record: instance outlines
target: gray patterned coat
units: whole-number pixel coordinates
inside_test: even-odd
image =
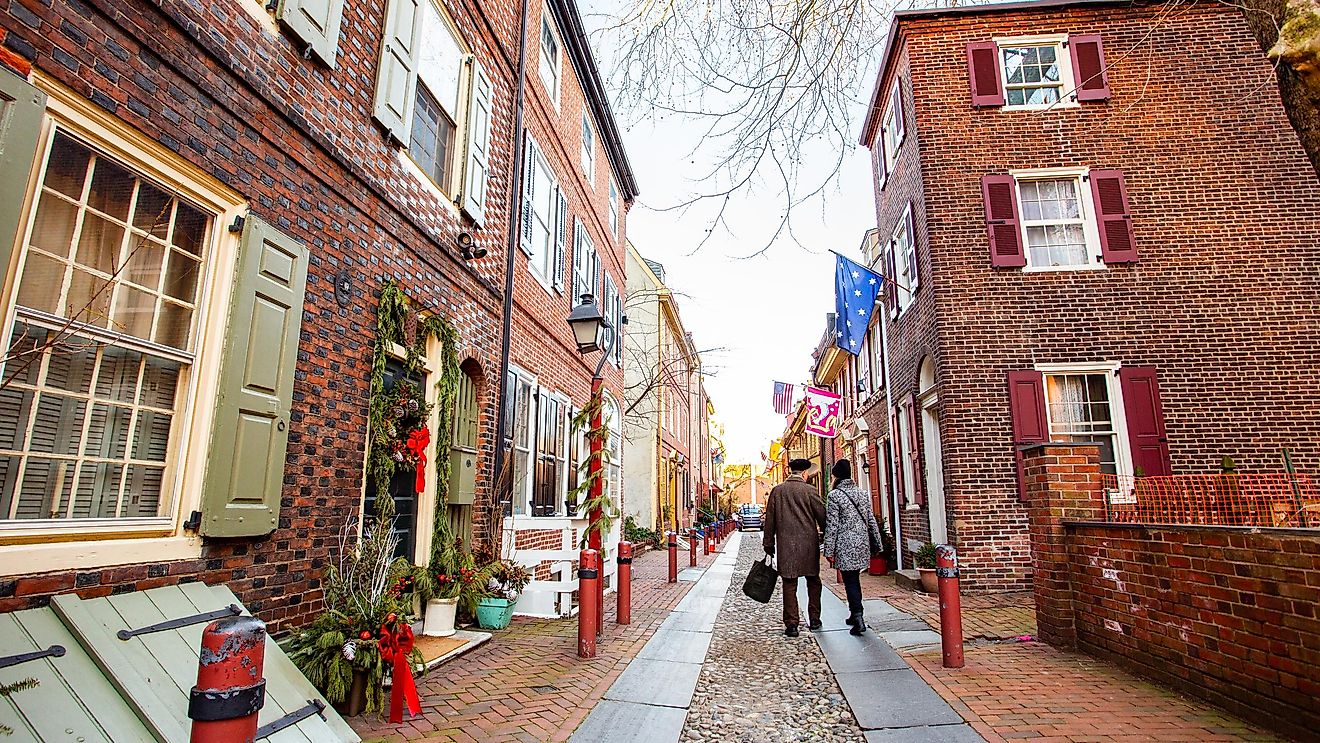
[[[824,539],[824,556],[835,558],[835,567],[840,570],[862,570],[869,567],[872,539],[876,545],[883,544],[879,528],[874,517],[870,497],[860,489],[854,480],[846,479],[828,493],[826,504],[826,523]]]

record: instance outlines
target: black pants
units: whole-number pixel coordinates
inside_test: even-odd
[[[853,615],[861,615],[863,612],[862,596],[860,584],[860,570],[843,570],[841,571],[850,612]]]

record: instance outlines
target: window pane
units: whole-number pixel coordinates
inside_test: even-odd
[[[108,326],[110,301],[112,294],[109,280],[80,270],[74,269],[62,315],[103,328]],[[27,281],[25,271],[24,284]]]
[[[54,314],[59,311],[58,305],[66,267],[63,263],[38,253],[30,252],[27,257],[22,273],[17,299],[19,305]]]
[[[135,464],[129,466],[124,491],[123,517],[153,517],[159,515],[163,480],[163,467]]]
[[[88,205],[119,220],[126,220],[133,195],[136,178],[127,170],[106,158],[98,157],[95,162],[91,188],[88,195]]]
[[[58,131],[53,142],[43,182],[44,185],[67,195],[76,200],[81,199],[91,155],[91,151]]]
[[[138,338],[150,339],[152,322],[155,316],[156,295],[128,286],[120,286],[113,314],[113,329]]]
[[[206,245],[210,224],[210,216],[185,203],[179,203],[176,211],[172,239],[174,245],[194,255],[201,256]]]
[[[144,410],[140,412],[134,436],[132,455],[133,459],[164,462],[168,453],[168,447],[172,415]]]
[[[422,18],[418,67],[419,77],[426,85],[441,108],[452,118],[458,118],[460,84],[464,53],[449,26],[432,3],[424,0],[421,8]]]
[[[163,239],[167,236],[173,202],[173,198],[160,189],[148,183],[144,182],[140,184],[133,217],[133,226]]]
[[[72,455],[78,452],[87,405],[84,401],[65,397],[49,393],[41,393],[38,399],[37,410],[32,425],[30,449],[37,452]]]
[[[96,362],[97,344],[79,337],[67,336],[56,341],[56,334],[52,332],[47,337],[47,352],[49,359],[45,383],[46,387],[64,391],[86,394],[90,390],[92,375]]]
[[[119,402],[132,403],[137,395],[139,366],[142,360],[141,354],[112,346],[104,348],[97,380],[95,394],[97,398]]]
[[[188,349],[192,318],[192,310],[169,302],[162,302],[160,308],[160,315],[154,339],[156,343],[184,350]]]
[[[124,237],[125,231],[123,227],[89,212],[84,218],[75,260],[79,264],[107,274],[113,273],[116,267]]]
[[[166,252],[164,244],[134,233],[130,238],[130,253],[126,270],[120,274],[131,282],[153,290],[158,290]]]
[[[72,462],[64,460],[53,460],[33,457],[28,459],[19,490],[16,519],[42,519],[62,517],[68,505],[72,490],[74,467]]]
[[[181,364],[170,360],[148,357],[143,372],[143,377],[139,402],[143,405],[164,408],[173,408],[180,374]]]
[[[72,243],[77,216],[77,207],[63,199],[48,192],[41,195],[31,235],[30,244],[35,247],[61,257],[68,257]]]
[[[88,462],[83,464],[78,477],[78,488],[74,498],[73,518],[112,518],[116,516],[116,510],[119,504],[119,494],[123,471],[123,465],[111,463],[94,463]]]
[[[169,296],[191,304],[196,302],[196,291],[201,265],[199,261],[182,252],[176,251],[170,251],[169,262],[165,280],[164,292]]]
[[[35,398],[34,391],[13,387],[0,390],[0,449],[11,450],[23,450],[26,439],[26,431]]]
[[[120,459],[125,457],[131,424],[132,408],[108,405],[103,403],[93,403],[82,454],[88,456]]]

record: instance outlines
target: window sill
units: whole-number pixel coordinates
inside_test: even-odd
[[[556,289],[549,281],[549,279],[543,276],[540,271],[533,267],[529,259],[528,268],[528,274],[545,290],[547,294],[553,295],[557,293]]]
[[[998,110],[1009,112],[1039,112],[1051,110],[1068,109],[1079,109],[1083,107],[1080,102],[1073,101],[1071,102],[1061,102],[1050,104],[1024,105],[1005,105],[998,107]]]
[[[1060,266],[1037,267],[1029,266],[1021,268],[1021,272],[1026,273],[1053,273],[1082,272],[1103,270],[1107,268],[1106,264],[1102,263],[1092,265]]]
[[[412,158],[405,147],[400,146],[396,151],[400,164],[415,177],[423,189],[431,193],[456,219],[460,218],[459,212],[451,197],[443,191],[433,179],[422,170]]]
[[[71,542],[11,545],[0,547],[0,573],[11,575],[106,567],[129,564],[141,564],[196,559],[201,556],[202,539],[196,537],[174,537],[135,539],[107,539]]]

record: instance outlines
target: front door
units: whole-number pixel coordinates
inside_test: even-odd
[[[400,539],[395,552],[395,557],[403,557],[415,562],[417,531],[417,499],[415,471],[397,466],[388,484],[388,491],[394,500],[396,514],[394,530]],[[407,375],[402,361],[392,358],[387,360],[383,378],[385,391],[389,391],[397,380],[404,379],[424,390],[425,375],[417,374]],[[367,477],[364,513],[375,516],[377,489],[373,478]]]
[[[945,504],[942,457],[942,451],[940,439],[938,411],[938,398],[933,395],[922,402],[922,418],[924,446],[926,506],[928,510],[931,542],[938,544],[948,544],[947,520]]]
[[[471,510],[475,495],[477,444],[477,402],[475,381],[465,373],[460,379],[455,402],[454,423],[450,454],[451,465],[448,498],[448,515],[453,532],[466,546],[471,547],[472,533]]]

